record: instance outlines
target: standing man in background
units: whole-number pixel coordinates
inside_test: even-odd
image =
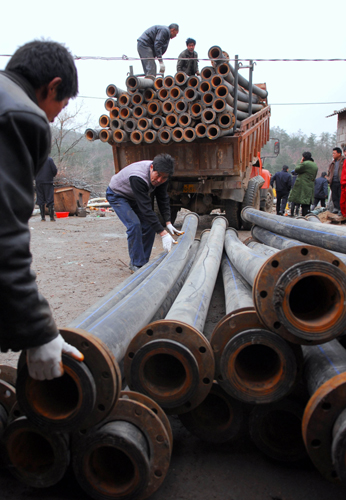
[[[329,166],[327,176],[327,180],[330,185],[332,195],[333,207],[333,213],[335,214],[342,215],[340,208],[341,186],[341,174],[343,163],[345,158],[342,155],[342,151],[340,147],[335,147],[332,152],[333,160]]]
[[[271,177],[270,184],[273,187],[275,181],[276,187],[276,194],[277,198],[276,207],[276,211],[277,215],[283,215],[285,212],[285,208],[287,203],[287,199],[291,188],[291,183],[292,179],[290,174],[288,172],[288,166],[284,165],[281,172],[277,172]]]
[[[41,217],[41,221],[45,221],[45,207],[47,206],[49,213],[51,221],[55,221],[54,212],[54,191],[53,180],[57,173],[57,168],[52,158],[48,157],[46,161],[42,167],[37,174],[35,179],[36,185],[36,193],[37,197],[36,202],[39,205]]]
[[[49,124],[78,92],[78,81],[77,72],[72,55],[64,46],[56,42],[36,40],[19,47],[8,63],[4,71],[0,71],[0,274],[0,347],[2,352],[26,349],[27,366],[30,377],[39,380],[49,380],[63,375],[62,353],[68,354],[79,361],[83,361],[83,355],[75,348],[66,343],[60,334],[54,321],[48,302],[38,291],[34,273],[31,269],[30,234],[28,222],[32,214],[34,203],[33,181],[47,158],[51,147],[51,134]]]
[[[189,76],[195,75],[199,75],[198,62],[198,55],[195,50],[196,41],[192,38],[187,38],[186,43],[187,49],[180,53],[177,64],[177,72],[181,71],[185,73]]]
[[[170,39],[175,38],[179,31],[179,26],[173,23],[168,26],[155,25],[146,30],[137,40],[137,48],[142,64],[145,76],[149,76],[156,77],[156,67],[155,58],[159,60],[160,73],[165,73],[165,66],[162,59],[163,54],[165,53],[168,47]]]
[[[314,197],[314,202],[312,208],[312,210],[317,206],[320,201],[321,203],[321,207],[325,207],[325,200],[328,196],[328,182],[326,178],[327,173],[326,172],[322,172],[321,176],[315,180]]]

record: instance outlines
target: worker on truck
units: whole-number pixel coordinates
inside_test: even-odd
[[[165,53],[168,47],[170,39],[175,38],[179,31],[179,25],[173,23],[168,26],[155,25],[149,28],[137,39],[137,50],[141,59],[142,64],[145,76],[151,75],[151,76],[156,77],[156,67],[155,58],[159,60],[160,73],[165,73],[165,66],[162,59],[163,54]]]
[[[34,41],[24,45],[17,50],[8,63],[4,71],[0,71],[0,278],[0,343],[1,351],[27,349],[27,365],[30,377],[40,380],[51,379],[63,375],[62,353],[67,353],[79,361],[83,361],[83,355],[76,349],[65,342],[59,332],[53,318],[48,302],[38,291],[34,273],[30,269],[32,258],[30,251],[30,234],[28,222],[34,208],[34,195],[33,180],[46,160],[51,146],[51,136],[49,124],[78,92],[78,83],[77,72],[72,56],[65,47],[55,42],[47,41]]]
[[[154,160],[144,160],[128,165],[112,177],[106,192],[106,198],[120,219],[127,229],[127,237],[130,260],[129,269],[133,273],[149,261],[156,234],[161,235],[163,248],[168,252],[171,250],[172,244],[176,243],[171,235],[178,235],[183,234],[171,225],[170,202],[167,190],[169,177],[174,173],[174,160],[168,153],[155,156]],[[162,225],[152,207],[151,194],[155,195],[160,212],[165,222],[166,230]]]
[[[178,57],[177,68],[177,72],[181,71],[187,74],[188,76],[199,75],[198,62],[198,55],[195,49],[196,41],[192,38],[187,38],[186,43],[186,48]]]

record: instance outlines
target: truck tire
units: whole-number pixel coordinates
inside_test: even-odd
[[[274,203],[274,197],[273,188],[270,186],[269,188],[262,190],[261,191],[261,195],[260,210],[270,213],[271,213]],[[266,191],[263,196],[262,191]]]
[[[231,227],[237,230],[240,229],[241,225],[241,219],[240,215],[241,207],[241,203],[238,202],[233,200],[224,200],[225,215],[228,221],[229,225],[229,227]]]
[[[258,210],[260,209],[260,188],[265,182],[263,178],[259,174],[249,180],[248,187],[245,194],[244,199],[241,206],[243,208],[249,206]],[[249,222],[242,221],[243,229],[246,230],[250,230],[253,224]]]

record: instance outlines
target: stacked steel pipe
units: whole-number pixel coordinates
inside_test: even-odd
[[[202,69],[199,76],[189,76],[182,72],[177,72],[174,76],[158,77],[154,80],[131,75],[126,78],[126,92],[112,84],[107,86],[106,93],[108,97],[105,102],[105,108],[108,113],[100,116],[99,121],[100,128],[86,130],[85,135],[88,141],[99,140],[113,144],[130,141],[136,144],[158,141],[163,144],[182,141],[191,142],[204,137],[214,140],[225,135],[232,135],[242,120],[259,111],[266,105],[267,91],[263,88],[251,84],[240,74],[238,86],[235,81],[235,71],[220,47],[214,46],[207,52],[213,66],[207,66]]]

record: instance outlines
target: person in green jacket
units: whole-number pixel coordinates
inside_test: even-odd
[[[300,164],[295,168],[295,172],[298,176],[289,197],[289,201],[298,204],[302,204],[302,216],[305,216],[309,212],[310,206],[314,198],[314,182],[318,172],[318,168],[312,157],[310,152],[304,152]]]

